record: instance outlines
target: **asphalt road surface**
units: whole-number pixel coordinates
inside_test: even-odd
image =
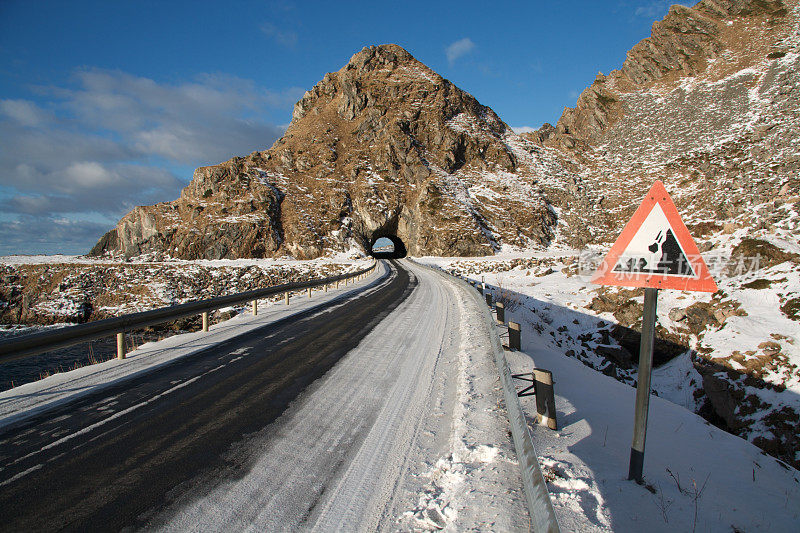
[[[350,301],[329,314],[306,313],[315,316],[275,323],[173,363],[142,376],[39,415],[21,424],[3,428],[0,438],[0,462],[3,484],[0,490],[3,530],[53,530],[58,529],[119,530],[127,526],[142,525],[151,511],[169,501],[169,491],[203,472],[227,469],[225,453],[234,443],[272,423],[301,391],[326,372],[414,289],[415,283],[406,271],[398,267],[390,282],[371,294]]]
[[[357,295],[344,295],[251,331],[0,429],[0,520],[5,531],[73,530],[110,531],[147,529],[175,531],[372,530],[416,529],[427,520],[424,509],[413,514],[422,493],[430,506],[445,508],[441,488],[427,486],[425,469],[458,447],[467,458],[474,454],[473,442],[485,442],[507,460],[484,463],[483,459],[451,466],[465,471],[459,479],[476,478],[474,487],[451,486],[451,508],[458,503],[466,525],[518,530],[528,525],[514,457],[509,448],[505,415],[497,409],[499,397],[487,350],[481,347],[487,333],[476,330],[465,337],[464,320],[475,322],[474,310],[465,310],[465,291],[441,275],[406,262],[390,262],[390,276],[378,278]],[[473,381],[457,386],[457,375],[470,376]],[[475,369],[464,369],[464,358],[474,358]],[[464,435],[453,441],[456,427]]]

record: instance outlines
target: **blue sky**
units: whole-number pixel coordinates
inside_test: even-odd
[[[554,123],[598,73],[621,67],[626,51],[649,34],[652,22],[665,16],[670,2],[658,0],[592,0],[549,2],[330,2],[252,1],[202,2],[1,0],[0,5],[0,255],[15,253],[85,253],[130,207],[172,200],[190,179],[194,168],[272,146],[290,120],[293,103],[328,72],[338,70],[363,46],[393,42],[403,46],[417,58],[495,110],[513,128],[536,128],[545,122]]]

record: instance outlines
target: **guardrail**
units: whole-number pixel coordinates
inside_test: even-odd
[[[558,533],[560,529],[552,504],[545,480],[540,468],[532,437],[516,392],[512,377],[499,336],[490,335],[496,365],[500,374],[513,440],[519,461],[524,490],[533,531],[537,532]],[[437,270],[477,289],[477,291],[468,291],[481,309],[489,332],[495,330],[495,322],[480,296],[485,290],[485,283],[471,280],[465,277],[451,274],[442,268],[414,262],[421,266]]]
[[[117,358],[125,358],[125,333],[153,325],[169,322],[191,316],[203,316],[203,331],[208,331],[209,312],[226,307],[249,302],[253,302],[253,311],[257,314],[257,300],[285,292],[287,305],[290,292],[308,289],[310,298],[312,288],[336,284],[337,289],[341,281],[347,283],[350,279],[364,277],[375,269],[377,265],[376,260],[370,267],[351,273],[333,276],[318,280],[290,283],[204,300],[192,302],[125,315],[47,331],[7,338],[0,341],[0,364],[29,356],[38,354],[113,335],[117,336]]]

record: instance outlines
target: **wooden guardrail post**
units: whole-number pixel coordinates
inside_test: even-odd
[[[520,324],[513,322],[508,322],[509,344],[509,349],[517,351],[521,350],[521,337]]]
[[[117,359],[125,359],[126,355],[125,344],[125,336],[124,332],[119,332],[116,334],[117,346]]]
[[[553,430],[557,429],[556,411],[555,406],[553,380],[551,371],[542,369],[534,369],[533,374],[535,389],[535,398],[539,424],[544,425]]]
[[[312,296],[312,288],[310,287],[309,286],[307,290],[308,298],[311,298]]]
[[[486,292],[484,296],[485,296],[485,298],[487,306],[491,308],[492,306],[492,295],[490,292]]]
[[[324,286],[324,292],[326,292],[327,293],[329,289],[329,285],[326,283]]]
[[[202,331],[204,332],[208,332],[209,330],[209,312],[205,310],[202,314]]]
[[[258,302],[257,300],[253,300],[252,303],[252,312],[253,316],[256,316],[258,313]]]
[[[496,318],[497,322],[501,324],[505,324],[505,311],[504,304],[499,301],[495,303],[496,314]]]
[[[288,290],[285,294],[285,303],[288,307],[289,303],[290,297]]]

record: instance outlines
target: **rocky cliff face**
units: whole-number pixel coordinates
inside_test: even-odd
[[[407,51],[393,44],[362,49],[340,71],[328,74],[296,104],[292,121],[284,136],[272,148],[198,170],[178,201],[134,209],[91,251],[94,255],[115,251],[131,256],[149,253],[182,258],[262,257],[288,254],[298,258],[310,258],[355,247],[366,249],[377,235],[392,234],[403,240],[410,254],[487,255],[503,246],[548,246],[557,220],[540,187],[538,146],[515,135],[493,111],[413,58]]]
[[[606,76],[601,73],[579,97],[575,108],[567,108],[555,127],[547,125],[527,138],[578,162],[573,190],[547,196],[560,211],[561,234],[571,246],[612,242],[654,180],[662,179],[689,223],[718,223],[729,228],[788,230],[797,226],[797,216],[791,206],[797,200],[800,166],[798,151],[800,104],[800,13],[797,0],[704,0],[692,8],[674,5],[666,17],[653,25],[652,35],[632,48],[620,69]]]
[[[797,429],[800,419],[798,327],[800,256],[800,7],[797,0],[704,0],[693,7],[673,6],[666,17],[653,25],[651,37],[633,46],[620,69],[597,77],[556,123],[524,136],[573,172],[562,187],[546,188],[545,195],[558,211],[558,241],[576,248],[593,245],[601,252],[607,251],[655,179],[663,180],[708,263],[724,265],[713,270],[721,290],[712,295],[668,291],[660,297],[657,335],[685,354],[668,353],[662,360],[675,358],[661,369],[661,377],[673,371],[683,380],[673,400],[697,411],[713,423],[747,439],[781,460],[799,467],[800,449]],[[614,324],[609,333],[591,332],[577,339],[595,339],[601,346],[585,352],[598,360],[596,367],[622,380],[638,346],[627,333],[618,339],[621,347],[606,348],[608,337],[626,327],[635,330],[641,322],[640,293],[619,288],[582,288],[575,294],[597,293],[590,305],[576,298],[587,314],[608,318]],[[571,350],[574,357],[582,358],[584,346]]]

